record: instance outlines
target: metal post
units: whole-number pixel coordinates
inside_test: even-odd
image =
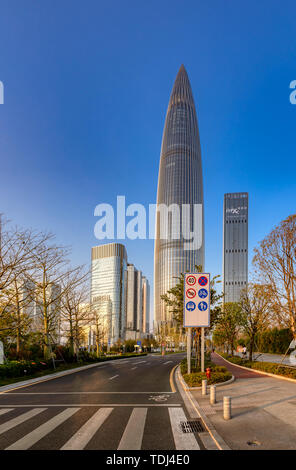
[[[201,372],[204,372],[205,370],[205,366],[204,349],[205,349],[204,346],[205,346],[204,341],[204,327],[202,327],[201,330]]]
[[[216,387],[215,385],[211,385],[210,388],[210,404],[215,404],[216,402]]]
[[[187,373],[190,374],[191,372],[191,330],[190,326],[187,330]]]
[[[225,396],[223,400],[223,414],[224,420],[230,420],[231,418],[231,397],[229,397]]]
[[[206,380],[202,380],[202,395],[207,395],[207,380],[205,379]]]

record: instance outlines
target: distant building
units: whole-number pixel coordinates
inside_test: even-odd
[[[223,220],[223,282],[224,302],[238,302],[240,298],[240,291],[247,286],[248,280],[248,193],[228,193],[224,195]]]
[[[126,277],[125,273],[127,266],[127,254],[124,245],[117,243],[112,243],[103,245],[92,247],[91,278],[91,307],[99,310],[99,313],[102,317],[102,323],[109,326],[107,334],[109,344],[112,345],[120,339],[123,340],[124,336],[126,320],[125,313],[125,281]],[[103,296],[107,296],[109,300],[103,301]]]
[[[148,280],[144,275],[142,278],[142,308],[143,314],[142,312],[143,323],[143,327],[142,329],[144,333],[149,334],[150,320],[150,286]]]
[[[126,285],[126,324],[125,339],[136,339],[140,338],[143,331],[143,301],[142,278],[142,272],[136,269],[133,264],[128,264],[126,276],[127,280]]]

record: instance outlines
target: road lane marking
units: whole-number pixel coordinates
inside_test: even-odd
[[[108,379],[110,380],[115,379],[113,378],[119,377],[118,373],[117,375],[113,376],[110,378]]]
[[[73,415],[81,408],[68,408],[55,416],[45,423],[38,427],[33,431],[29,433],[4,450],[27,450],[40,440]]]
[[[170,376],[170,385],[172,392],[172,393],[176,393],[176,389],[174,383],[174,377],[173,379],[175,370],[176,369],[178,365],[179,364],[175,365],[171,371]]]
[[[45,407],[43,408],[35,408],[16,417],[8,421],[1,425],[0,426],[0,434],[1,434],[24,422],[33,417],[37,415],[46,409]],[[32,405],[29,406],[32,408]]]
[[[176,392],[168,391],[152,391],[154,392],[148,391],[115,391],[74,391],[72,392],[20,392],[10,393],[9,396],[24,396],[29,395],[27,396],[36,395],[67,395],[94,394],[94,395],[99,394],[149,394],[156,393],[154,394],[169,393],[174,393]],[[2,406],[1,404],[0,407]]]
[[[163,365],[170,364],[168,363],[173,363],[173,361],[168,361],[163,364]]]
[[[180,421],[187,421],[186,416],[182,408],[169,407],[169,413],[171,425],[172,430],[175,443],[176,450],[201,450],[193,434],[189,433],[183,433],[180,427]]]
[[[91,439],[111,413],[114,408],[101,408],[74,434],[71,438],[60,450],[83,450]]]
[[[118,450],[140,450],[141,448],[145,425],[147,413],[147,408],[135,408],[132,412],[118,447]]]
[[[6,413],[11,411],[14,409],[12,408],[6,408],[8,409],[4,409],[0,410],[0,415],[6,414]]]
[[[137,369],[137,367],[133,367],[133,368],[130,369],[133,370]]]
[[[63,408],[68,407],[66,408],[73,407],[98,407],[96,408],[103,407],[131,407],[164,406],[169,407],[173,404],[159,404],[137,403],[130,403],[124,404],[112,403],[92,403],[64,404],[56,404],[51,403],[49,404],[45,404],[39,405],[45,408],[50,407],[59,407]],[[32,404],[10,404],[9,407],[18,408],[32,408]],[[177,407],[182,405],[179,403],[174,403],[173,406]],[[4,408],[8,407],[8,405],[0,405],[0,408]],[[163,392],[166,393],[171,393],[169,392]]]
[[[142,363],[146,363],[146,361],[138,361],[135,363],[139,364]]]

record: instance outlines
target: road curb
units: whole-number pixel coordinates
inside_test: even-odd
[[[219,354],[217,352],[216,354],[228,363],[233,366],[238,367],[245,370],[254,372],[262,375],[269,376],[276,379],[289,381],[295,383],[296,383],[296,379],[294,379],[282,376],[283,375],[278,375],[262,371],[261,371],[257,369],[249,368],[244,366],[238,365],[229,361]]]
[[[111,360],[103,361],[90,364],[86,365],[51,374],[45,375],[40,377],[29,379],[24,381],[16,382],[8,385],[0,386],[0,394],[16,389],[21,388],[39,383],[44,382],[68,375],[85,370],[95,367],[101,366],[107,363],[110,363],[120,361],[120,359],[115,359]],[[125,357],[124,357],[121,359],[130,359]],[[132,356],[131,358],[138,357],[136,356]]]
[[[175,372],[176,382],[183,399],[189,413],[189,415],[192,407],[202,422],[207,431],[210,435],[216,446],[218,450],[232,450],[226,443],[223,439],[218,433],[212,423],[202,410],[200,406],[196,400],[190,392],[180,372],[180,367],[179,365]]]

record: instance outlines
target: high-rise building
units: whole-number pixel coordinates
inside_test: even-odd
[[[149,334],[150,320],[150,287],[148,279],[144,276],[142,276],[142,308],[143,314],[142,312],[143,324],[143,331],[145,334]]]
[[[137,283],[137,270],[133,264],[128,264],[127,269],[126,295],[126,330],[131,331],[135,331],[137,328],[137,302],[138,304],[137,298],[138,294]]]
[[[127,254],[124,245],[117,243],[112,243],[103,245],[92,247],[91,282],[91,307],[97,310],[97,315],[101,315],[102,322],[109,331],[107,333],[108,343],[112,345],[119,339],[124,339],[126,319],[125,316],[125,273],[127,266]]]
[[[172,319],[165,304],[161,299],[161,295],[176,284],[176,277],[185,272],[194,270],[196,265],[201,265],[204,270],[204,237],[203,186],[201,153],[197,117],[190,83],[185,69],[182,65],[177,75],[170,98],[166,116],[162,142],[158,182],[157,200],[156,231],[154,269],[154,313],[156,324],[166,323]],[[199,233],[200,245],[188,249],[188,236],[184,236],[184,228]],[[178,206],[180,218],[174,217],[170,211],[168,218],[160,217],[160,207],[165,204],[167,208],[174,204]],[[189,213],[183,208],[184,204],[190,205]],[[195,214],[195,205],[199,205],[200,210]],[[193,215],[194,214],[195,224],[193,225]]]
[[[238,302],[240,298],[240,292],[242,288],[246,287],[248,280],[248,193],[243,192],[241,193],[228,193],[224,195],[223,220],[223,282],[224,302]]]
[[[133,264],[127,264],[126,281],[126,291],[125,295],[126,301],[126,333],[125,335],[126,339],[135,339],[140,338],[143,331],[143,301],[142,278],[142,272],[136,269]]]

